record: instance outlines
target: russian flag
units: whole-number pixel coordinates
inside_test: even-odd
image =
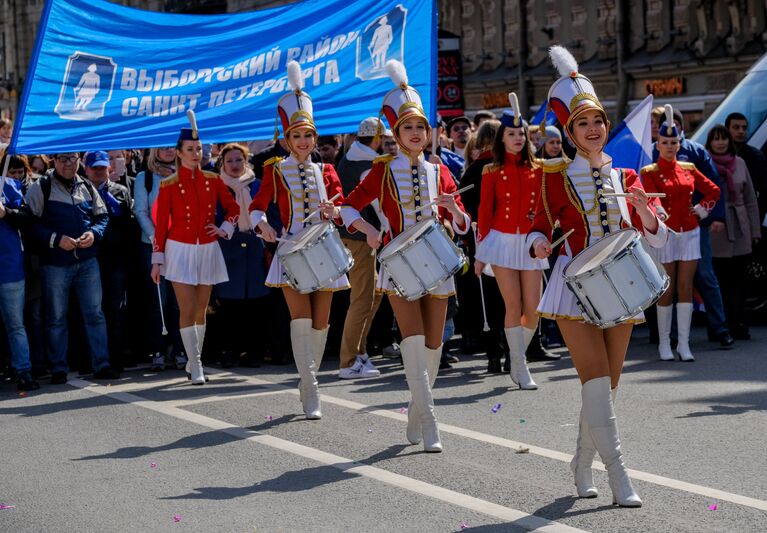
[[[642,167],[653,163],[652,159],[651,114],[653,106],[653,95],[648,95],[611,133],[604,152],[611,156],[613,160],[612,164],[613,168],[627,168],[639,171]]]
[[[539,108],[532,120],[530,121],[531,126],[539,126],[544,119],[544,115],[547,106],[548,100],[546,100]],[[555,113],[550,110],[546,115],[546,125],[554,125],[557,123],[557,119]]]

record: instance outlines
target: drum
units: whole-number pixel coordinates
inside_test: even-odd
[[[670,280],[663,267],[649,251],[649,246],[638,231],[632,228],[610,233],[575,256],[564,269],[564,278],[569,288],[575,295],[586,321],[601,328],[608,328],[621,323],[643,311],[656,302],[669,286]]]
[[[467,261],[466,257],[449,237],[444,227],[437,219],[429,217],[398,235],[381,250],[379,258],[385,272],[390,278],[394,287],[400,295],[410,301],[420,298],[435,289],[463,268]]]
[[[332,283],[349,271],[353,265],[353,259],[351,254],[343,244],[339,233],[330,222],[323,222],[305,228],[291,239],[282,241],[277,249],[276,254],[284,270],[289,285],[298,292],[303,294],[313,292]]]

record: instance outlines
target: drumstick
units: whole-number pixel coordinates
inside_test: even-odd
[[[553,249],[554,248],[566,240],[574,231],[574,229],[572,229],[563,235],[558,239],[551,244],[551,248]]]
[[[318,209],[308,215],[304,220],[305,221],[310,219],[317,215],[317,214],[321,212],[321,209]],[[341,192],[337,194],[326,201],[332,202],[341,196]]]
[[[168,331],[166,327],[163,310],[162,299],[161,292],[160,283],[157,283],[157,293],[160,313],[161,317],[162,327],[162,335],[168,335]]]
[[[280,242],[289,241],[292,239],[287,239],[283,238],[275,237],[275,241]],[[257,236],[263,240],[267,240],[266,239],[262,234],[258,233]]]
[[[418,212],[422,210],[430,207],[437,203],[435,199],[435,201],[430,202],[419,207],[411,211],[405,213],[406,215],[410,215]],[[455,191],[448,196],[454,197],[459,194],[473,188],[475,184],[470,184],[470,185]]]
[[[491,331],[487,320],[485,303],[483,286],[483,282],[481,272],[479,278],[479,282],[482,308],[484,324],[483,327],[483,331],[486,332]],[[475,248],[476,250],[477,234],[477,223],[473,221],[472,225],[472,229],[474,234],[475,242]]]
[[[600,194],[601,196],[608,197],[627,197],[632,195],[632,193],[617,193],[605,192]],[[648,198],[666,198],[666,193],[645,193]]]

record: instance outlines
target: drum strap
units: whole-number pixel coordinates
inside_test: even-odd
[[[622,217],[628,226],[628,227],[632,227],[632,225],[627,202],[625,197],[619,197],[621,196],[615,198],[617,202]],[[624,193],[622,176],[622,172],[615,169],[611,169],[611,176],[613,187],[616,193]]]
[[[439,191],[438,185],[439,183],[439,166],[435,164],[427,164],[426,169],[426,177],[430,200],[431,201],[436,201]],[[438,216],[438,209],[435,203],[431,207],[432,213],[436,216]]]

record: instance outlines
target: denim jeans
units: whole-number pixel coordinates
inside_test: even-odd
[[[25,282],[22,278],[20,281],[0,284],[0,317],[4,323],[8,338],[11,355],[11,364],[17,373],[28,372],[31,368],[29,345],[24,323]]]
[[[729,331],[726,321],[723,302],[718,281],[713,266],[709,231],[709,227],[700,227],[700,244],[701,258],[698,263],[694,281],[695,286],[703,299],[707,316],[709,330],[717,335]]]
[[[68,337],[67,316],[71,289],[75,291],[82,315],[85,328],[86,338],[90,353],[93,371],[95,372],[109,366],[106,325],[101,306],[102,296],[99,267],[96,258],[91,258],[73,265],[64,266],[46,265],[42,266],[43,288],[46,308],[47,344],[48,357],[52,366],[52,372],[69,372],[67,357]]]

